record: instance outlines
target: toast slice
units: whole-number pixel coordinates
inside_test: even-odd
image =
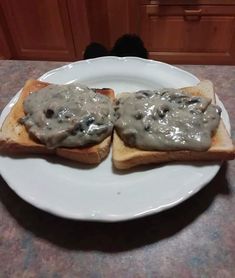
[[[229,134],[225,127],[222,118],[215,134],[212,139],[212,144],[208,151],[204,152],[198,151],[188,151],[184,150],[176,151],[148,151],[140,150],[136,148],[132,148],[125,145],[125,144],[118,135],[116,131],[114,133],[113,140],[112,157],[114,166],[118,169],[128,169],[139,165],[150,164],[158,164],[167,162],[180,161],[205,161],[230,160],[235,158],[235,152],[233,144]],[[208,80],[200,82],[197,86],[183,88],[181,89],[184,93],[196,96],[203,96],[212,99],[212,103],[215,103],[216,101],[212,83]]]
[[[54,149],[48,149],[45,145],[35,141],[29,135],[24,125],[23,125],[18,122],[19,118],[23,117],[24,115],[23,105],[24,99],[28,96],[30,92],[34,92],[45,87],[50,84],[36,80],[28,80],[25,85],[21,92],[18,100],[9,113],[4,122],[1,128],[0,133],[0,152],[5,154],[9,154],[13,155],[18,154],[55,154],[58,156],[83,163],[92,164],[97,164],[101,162],[108,154],[110,149],[111,141],[111,136],[107,137],[100,143],[92,146],[80,148],[65,148],[61,147]],[[97,92],[107,96],[114,100],[114,94],[113,90],[109,89],[98,89]]]

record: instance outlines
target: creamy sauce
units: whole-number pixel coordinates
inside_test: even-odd
[[[50,85],[34,93],[31,93],[25,100],[23,105],[26,116],[20,119],[20,122],[25,125],[29,133],[49,148],[55,148],[60,146],[69,147],[85,146],[98,143],[102,141],[111,134],[113,127],[114,113],[112,103],[108,97],[95,92],[95,90],[90,89],[77,83],[73,83],[68,85]]]
[[[115,127],[119,135],[126,144],[130,146],[145,150],[187,150],[206,151],[211,145],[211,137],[213,133],[217,128],[219,124],[221,110],[218,106],[211,104],[211,100],[201,97],[188,96],[179,90],[173,89],[164,89],[153,91],[141,91],[121,97],[116,102],[115,110],[116,118]]]

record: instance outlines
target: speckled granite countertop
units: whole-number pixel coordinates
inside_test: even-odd
[[[159,214],[132,221],[112,224],[83,222],[61,219],[36,209],[18,197],[8,186],[0,177],[0,277],[51,277],[55,278],[64,277],[158,277],[177,277],[181,278],[198,277],[235,278],[235,160],[224,164],[215,178],[197,194],[179,206]],[[0,61],[0,109],[2,110],[7,103],[23,85],[27,78],[38,78],[42,73],[65,64],[60,62],[8,61]],[[235,66],[181,66],[180,67],[194,74],[201,79],[210,78],[214,83],[216,92],[222,100],[230,115],[233,141],[235,137]]]

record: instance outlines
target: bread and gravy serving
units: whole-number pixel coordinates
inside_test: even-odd
[[[115,95],[112,89],[91,89],[76,82],[66,85],[51,84],[35,80],[28,80],[21,92],[20,96],[3,123],[0,134],[0,151],[7,154],[28,153],[38,153],[53,154],[83,163],[98,164],[108,155],[113,134],[112,158],[114,166],[119,169],[127,169],[144,164],[161,163],[173,161],[192,161],[225,160],[234,158],[234,147],[231,139],[220,116],[221,108],[217,105],[212,83],[208,81],[202,81],[197,86],[178,89],[143,90],[133,93],[123,93],[117,96],[114,104]]]
[[[151,91],[141,91],[134,93],[126,93],[122,94],[117,98],[115,110],[117,119],[115,123],[115,130],[113,141],[113,162],[116,168],[121,169],[127,169],[144,164],[153,164],[175,161],[207,161],[226,160],[234,158],[234,149],[232,141],[228,133],[220,116],[221,112],[221,108],[217,105],[212,83],[209,81],[202,81],[197,86],[178,89],[163,89]]]
[[[18,100],[6,118],[1,128],[0,141],[0,151],[13,154],[22,153],[40,153],[53,154],[84,163],[95,164],[99,163],[102,159],[108,155],[110,148],[114,113],[112,103],[114,96],[113,90],[109,89],[90,89],[77,83],[65,85],[59,85],[51,84],[35,80],[28,80],[22,90]]]

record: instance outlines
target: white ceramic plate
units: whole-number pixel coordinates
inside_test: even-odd
[[[220,164],[203,163],[191,164],[176,163],[153,167],[144,167],[125,173],[115,171],[112,167],[111,154],[106,160],[96,167],[83,166],[61,159],[31,156],[27,157],[15,158],[0,155],[0,170],[3,177],[14,191],[25,200],[35,206],[59,216],[75,219],[102,221],[115,221],[131,219],[155,213],[174,206],[193,195],[198,191],[214,177],[220,168]],[[144,89],[153,89],[157,87],[180,87],[197,84],[199,80],[191,74],[173,66],[155,61],[133,58],[105,57],[73,63],[51,71],[43,75],[39,80],[63,84],[78,80],[89,86],[98,88],[107,87],[113,88],[117,92]],[[17,99],[18,93],[4,110],[0,119],[0,125]],[[230,129],[228,116],[223,106],[223,117],[229,130]]]

